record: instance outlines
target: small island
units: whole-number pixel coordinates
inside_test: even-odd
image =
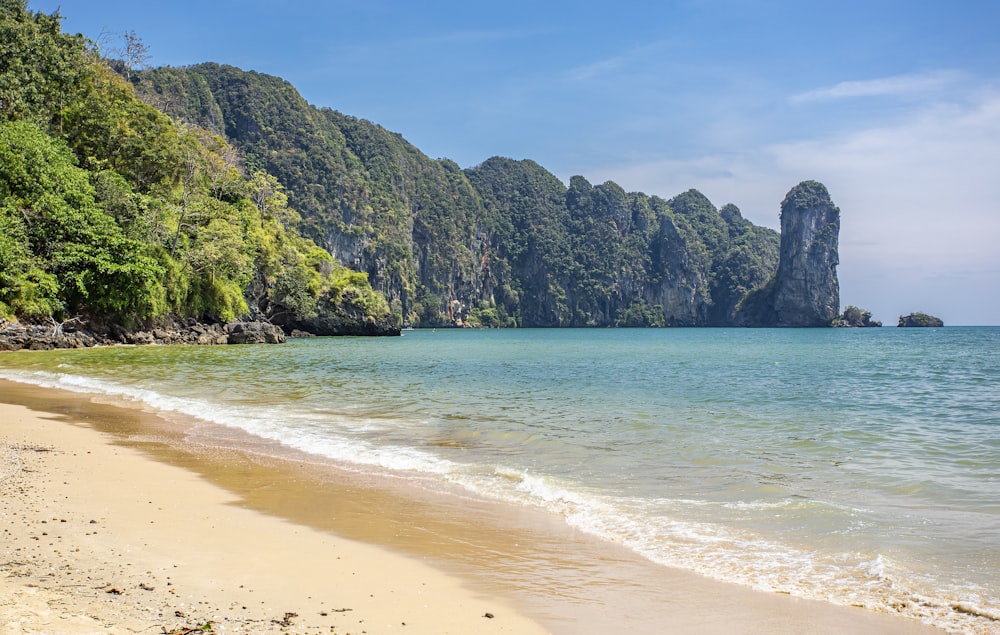
[[[943,327],[944,323],[940,318],[920,312],[915,312],[904,316],[902,315],[899,316],[898,327]]]
[[[869,327],[881,327],[883,322],[876,320],[872,320],[872,315],[870,311],[861,309],[852,305],[847,307],[841,315],[833,322],[833,326],[838,327],[858,328]]]

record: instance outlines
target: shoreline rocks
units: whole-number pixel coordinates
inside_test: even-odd
[[[231,344],[282,343],[286,341],[286,335],[280,327],[266,322],[232,322],[228,324],[189,322],[132,330],[119,325],[103,326],[91,325],[75,320],[59,324],[26,324],[4,321],[0,322],[0,351],[69,349],[116,345],[226,345]]]

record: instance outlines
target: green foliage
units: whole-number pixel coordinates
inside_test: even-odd
[[[482,305],[472,308],[466,321],[467,326],[475,328],[513,328],[517,326],[516,320],[512,317],[507,315],[503,308],[490,303],[486,303]]]
[[[39,319],[61,312],[63,305],[59,298],[59,286],[56,277],[40,268],[40,262],[31,254],[24,225],[18,221],[15,211],[4,205],[0,210],[0,317],[11,317],[20,316],[30,319]]]
[[[568,186],[534,162],[494,158],[465,171],[451,161],[430,159],[400,136],[371,122],[307,104],[292,86],[279,78],[215,64],[136,71],[146,50],[134,33],[127,34],[136,54],[108,65],[80,37],[61,34],[58,17],[31,13],[22,2],[0,0],[0,121],[35,126],[12,132],[30,152],[16,159],[7,151],[0,246],[0,311],[30,318],[85,311],[146,320],[168,314],[220,319],[244,316],[323,320],[332,313],[430,326],[457,322],[494,326],[681,325],[722,324],[775,273],[778,248],[777,233],[748,223],[732,205],[718,210],[695,189],[668,201],[574,176]],[[806,181],[788,195],[799,205],[826,197],[823,185]]]
[[[339,266],[324,282],[328,289],[326,293],[331,303],[337,304],[345,301],[352,306],[359,307],[368,315],[384,315],[389,313],[389,308],[384,296],[373,291],[368,282],[368,277],[366,273],[361,273]]]
[[[215,64],[134,72],[142,60],[128,58],[116,65],[130,80],[120,78],[76,37],[61,34],[58,17],[33,14],[7,0],[0,15],[5,54],[0,61],[0,114],[7,120],[30,120],[51,137],[66,140],[88,178],[88,193],[64,204],[101,215],[87,231],[66,232],[64,251],[39,253],[16,209],[5,213],[10,230],[4,241],[6,305],[40,313],[84,307],[153,316],[169,311],[183,315],[214,316],[294,314],[299,319],[323,314],[331,304],[393,314],[400,321],[430,325],[453,323],[455,305],[471,306],[468,322],[493,325],[724,324],[743,297],[773,274],[777,251],[775,234],[744,221],[735,208],[719,210],[693,189],[669,201],[628,192],[611,182],[595,186],[577,176],[566,186],[534,162],[495,158],[464,172],[451,161],[430,159],[398,135],[368,121],[311,107],[282,79]],[[117,297],[108,279],[131,278],[136,298]],[[154,284],[142,276],[149,271],[160,271]],[[340,265],[362,269],[366,276],[349,272]],[[331,253],[298,234],[300,230]]]
[[[822,205],[832,205],[830,197],[826,188],[823,184],[813,180],[808,180],[800,183],[790,190],[783,201],[781,206],[782,214],[787,209],[806,209]]]
[[[273,299],[275,303],[287,309],[297,319],[315,318],[318,314],[317,307],[318,288],[316,272],[303,265],[298,265],[285,268],[276,278]]]
[[[466,172],[467,177],[484,201],[484,225],[492,248],[488,254],[486,264],[495,286],[491,289],[497,305],[523,325],[568,325],[570,317],[565,298],[565,289],[572,275],[571,238],[569,234],[569,211],[566,207],[566,188],[556,177],[534,162],[495,157]]]
[[[315,311],[320,298],[330,293],[353,305],[361,318],[383,319],[389,313],[386,301],[368,285],[366,276],[337,266],[329,254],[297,232],[298,215],[290,206],[283,185],[271,174],[258,170],[246,177],[239,154],[222,134],[221,114],[205,81],[196,78],[185,85],[189,100],[204,116],[205,126],[178,125],[158,109],[137,99],[133,85],[112,71],[80,37],[61,34],[59,16],[31,13],[22,1],[0,0],[0,241],[0,315],[32,320],[78,315],[128,322],[158,319],[171,315],[226,320],[248,316],[266,317],[284,311],[307,314]],[[136,58],[127,69],[142,66]]]
[[[92,76],[95,69],[88,61],[89,56],[81,36],[66,35],[61,32],[59,16],[27,12],[23,2],[16,0],[4,0],[0,5],[0,103],[0,121],[24,120],[33,123],[45,130],[61,130],[66,109],[72,104],[82,84]]]
[[[650,306],[642,302],[633,302],[630,306],[625,309],[619,311],[616,317],[615,326],[622,327],[663,327],[667,325],[664,315],[663,308],[661,305]]]
[[[780,246],[780,236],[774,231],[755,226],[744,219],[735,205],[726,205],[720,211],[720,216],[728,226],[728,239],[726,249],[717,256],[713,264],[712,281],[712,294],[713,304],[709,320],[714,324],[728,324],[736,312],[736,307],[749,292],[763,286],[777,269]]]
[[[669,203],[676,217],[681,217],[688,222],[697,233],[704,244],[709,255],[718,255],[724,253],[729,241],[729,229],[726,222],[716,209],[714,205],[699,191],[692,189],[671,199]]]
[[[159,294],[158,281],[162,271],[156,262],[146,254],[142,244],[125,236],[114,220],[97,205],[87,173],[75,165],[75,160],[67,145],[47,136],[31,122],[0,123],[0,176],[4,223],[9,228],[10,236],[22,237],[19,258],[14,251],[4,272],[10,283],[8,294],[23,300],[4,300],[15,312],[30,317],[60,309],[124,316],[148,317],[157,310],[155,299]],[[52,297],[52,278],[58,283],[58,300]]]
[[[147,192],[158,186],[169,187],[175,183],[182,169],[179,141],[176,128],[165,115],[136,99],[133,88],[104,65],[95,63],[95,70],[80,87],[74,101],[67,105],[63,117],[62,134],[69,142],[80,159],[81,166],[90,170],[111,169],[123,176],[137,190]]]

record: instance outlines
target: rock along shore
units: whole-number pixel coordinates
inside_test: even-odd
[[[35,350],[45,350],[114,345],[146,345],[151,344],[172,345],[177,344],[200,345],[251,344],[258,343],[282,343],[286,341],[286,335],[280,327],[266,322],[237,322],[208,324],[197,322],[185,322],[147,329],[127,329],[118,325],[98,327],[74,320],[60,324],[24,324],[13,322],[0,321],[0,351]]]

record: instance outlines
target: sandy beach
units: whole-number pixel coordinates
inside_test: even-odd
[[[0,633],[186,633],[204,631],[240,633],[594,633],[598,632],[753,633],[934,633],[939,631],[913,621],[852,608],[758,592],[649,564],[622,549],[541,525],[535,516],[512,519],[490,517],[511,513],[472,506],[468,522],[425,501],[407,502],[396,494],[332,483],[306,467],[250,460],[227,449],[211,456],[183,451],[149,435],[150,415],[136,428],[137,413],[91,403],[86,397],[0,382],[0,484]],[[558,589],[570,578],[594,601],[564,601]],[[601,566],[574,564],[573,554],[588,552]],[[317,496],[338,501],[317,514]]]
[[[0,585],[0,631],[4,633],[184,633],[210,625],[218,632],[429,633],[542,633],[546,631],[499,600],[474,594],[457,580],[413,559],[233,506],[234,497],[185,470],[151,461],[132,449],[114,446],[104,434],[17,406],[0,407],[2,458],[0,465],[0,518],[3,528]]]

